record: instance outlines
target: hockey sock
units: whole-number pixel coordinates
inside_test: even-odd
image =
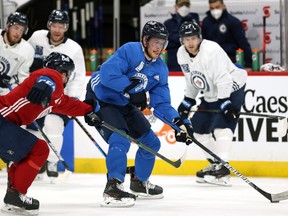
[[[106,164],[108,171],[108,179],[114,178],[118,179],[122,182],[124,182],[124,178],[126,173],[127,159],[127,153],[129,150],[130,145],[130,141],[128,140],[124,137],[116,133],[113,133],[109,138],[108,142],[109,144],[109,148],[106,159]]]
[[[23,194],[26,194],[28,189],[31,185],[36,176],[43,165],[46,161],[49,153],[49,149],[45,141],[38,139],[34,146],[29,153],[26,158],[17,163],[13,163],[11,166],[8,171],[8,175],[10,183],[16,190]]]
[[[225,161],[229,161],[230,157],[231,146],[232,146],[233,135],[232,131],[228,128],[224,128],[226,129],[216,129],[214,130],[214,134],[216,141],[216,153],[219,157]]]
[[[140,181],[144,181],[148,180],[149,176],[150,176],[154,166],[155,162],[155,156],[150,153],[144,149],[140,148],[137,151],[135,161],[135,177],[137,177]],[[138,139],[136,139],[152,149],[157,152],[160,148],[160,142],[157,136],[156,136],[152,130],[151,129],[148,133]]]
[[[194,136],[197,141],[198,141],[211,151],[214,152],[216,148],[216,143],[211,133],[207,134],[204,134],[194,133]],[[203,151],[205,156],[208,160],[210,159],[214,160],[212,156],[205,151]]]

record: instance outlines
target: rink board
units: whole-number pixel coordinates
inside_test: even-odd
[[[259,117],[242,116],[235,132],[231,155],[231,165],[245,175],[254,176],[267,176],[288,177],[288,164],[287,160],[288,150],[287,136],[279,138],[277,132],[277,120]],[[248,78],[246,90],[245,105],[243,112],[251,112],[268,114],[286,116],[288,104],[286,95],[288,91],[287,83],[288,79],[287,73],[275,73],[271,74],[258,72],[260,73],[251,73]],[[66,128],[64,134],[64,145],[61,154],[71,169],[77,172],[106,172],[105,160],[103,156],[95,145],[75,122],[71,121]],[[196,171],[202,168],[207,164],[202,150],[197,145],[190,145],[185,163],[180,168],[176,169],[162,160],[157,158],[154,173],[161,174],[169,174],[194,175]],[[160,153],[171,160],[178,159],[181,157],[185,149],[185,145],[181,143],[176,143],[173,130],[159,120],[151,124],[153,129],[161,141],[161,146]],[[178,74],[169,77],[169,84],[171,92],[172,105],[176,108],[181,101],[184,93],[184,77]],[[94,128],[87,125],[84,121],[83,117],[77,117],[91,134],[103,150],[107,152],[108,146]],[[138,148],[136,144],[132,144],[128,156],[130,165],[133,165],[133,159]],[[1,162],[0,167],[5,166]]]

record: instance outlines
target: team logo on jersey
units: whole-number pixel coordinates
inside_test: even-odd
[[[205,76],[201,73],[197,71],[192,71],[191,79],[191,83],[192,83],[194,87],[202,91],[209,91],[209,86]]]
[[[1,75],[6,74],[8,73],[10,69],[10,65],[9,61],[5,58],[1,56],[0,57],[0,73]]]
[[[226,33],[227,31],[227,26],[225,24],[221,24],[219,27],[219,31],[222,33]]]
[[[187,64],[182,64],[180,65],[182,69],[182,71],[184,71],[186,73],[190,73],[189,65]]]
[[[135,74],[131,77],[138,78],[140,81],[141,79],[141,82],[135,89],[136,92],[140,90],[141,89],[145,89],[148,83],[148,79],[146,75],[142,73],[137,73]]]

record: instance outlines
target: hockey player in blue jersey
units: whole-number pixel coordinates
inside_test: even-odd
[[[110,58],[101,66],[100,70],[93,74],[87,88],[86,99],[96,96],[101,108],[97,115],[103,120],[126,133],[155,151],[160,150],[160,142],[158,138],[151,129],[151,126],[140,110],[147,108],[147,102],[146,93],[149,92],[150,100],[150,106],[175,123],[183,131],[175,133],[177,141],[184,142],[188,138],[193,136],[193,131],[190,122],[186,119],[180,119],[179,114],[171,105],[170,91],[168,85],[168,68],[159,56],[162,50],[167,46],[168,40],[168,32],[163,24],[155,21],[149,21],[144,26],[142,32],[141,42],[129,42],[120,47],[111,58]],[[127,163],[127,153],[129,150],[131,142],[127,139],[117,133],[100,126],[97,129],[104,139],[109,145],[106,161],[108,173],[108,180],[104,192],[104,200],[101,205],[109,207],[126,207],[134,205],[136,197],[146,198],[163,198],[163,191],[162,187],[152,184],[149,180],[155,161],[154,155],[141,148],[138,149],[135,158],[135,173],[131,178],[130,187],[131,193],[124,191],[123,186]]]

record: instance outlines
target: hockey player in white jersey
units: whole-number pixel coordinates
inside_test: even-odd
[[[21,37],[28,32],[28,21],[27,16],[23,14],[18,12],[14,12],[8,16],[5,29],[0,30],[1,33],[0,38],[0,95],[6,95],[9,91],[8,86],[13,88],[24,80],[25,78],[29,76],[29,69],[33,61],[34,55],[34,50],[28,42]]]
[[[28,41],[33,47],[35,51],[34,61],[30,70],[31,72],[42,67],[43,61],[50,53],[57,52],[65,54],[71,58],[75,65],[75,69],[73,72],[74,76],[71,77],[66,85],[64,90],[67,95],[76,99],[79,99],[84,89],[86,72],[85,61],[83,51],[79,44],[64,36],[69,27],[69,16],[65,11],[57,10],[53,10],[48,18],[47,26],[48,30],[41,30],[35,31]],[[63,138],[62,134],[65,126],[68,122],[70,118],[68,116],[51,113],[45,117],[43,129],[59,153],[63,143]],[[50,152],[46,166],[47,170],[47,174],[53,182],[58,175],[57,164],[58,159],[52,151]]]
[[[202,40],[200,28],[197,23],[191,22],[186,22],[181,25],[179,32],[182,45],[178,50],[177,55],[178,62],[184,74],[186,83],[184,98],[177,109],[182,118],[187,118],[193,105],[196,105],[196,97],[200,92],[204,95],[200,98],[201,102],[197,109],[201,110],[220,109],[221,113],[201,112],[195,112],[191,119],[194,130],[194,135],[195,139],[214,152],[225,161],[229,162],[230,149],[232,144],[233,134],[238,121],[239,115],[237,114],[240,110],[244,102],[244,91],[247,78],[247,72],[235,66],[221,47],[217,43],[207,40]],[[230,179],[230,171],[225,167],[206,153],[206,157],[211,164],[206,168],[197,172],[197,182],[202,183],[209,183],[227,186],[231,186]]]

